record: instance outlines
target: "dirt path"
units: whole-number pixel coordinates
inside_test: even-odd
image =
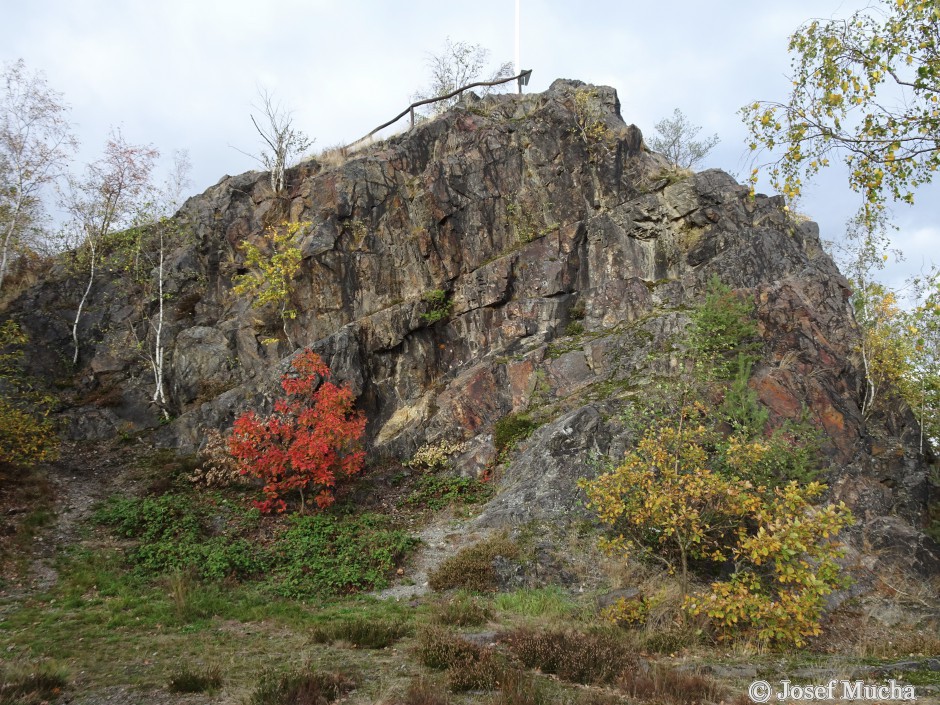
[[[113,494],[135,492],[141,483],[138,461],[148,450],[143,446],[111,446],[104,444],[94,445],[63,441],[58,459],[48,463],[40,470],[45,472],[51,487],[53,502],[51,510],[53,524],[39,533],[34,542],[29,574],[18,589],[11,590],[7,595],[16,597],[17,592],[41,592],[54,586],[58,578],[54,563],[64,549],[79,542],[82,538],[80,528],[98,503]]]
[[[406,566],[396,584],[386,589],[372,593],[380,599],[409,599],[429,593],[429,574],[447,558],[454,555],[463,547],[474,544],[488,536],[490,532],[472,531],[468,529],[469,520],[458,519],[450,512],[445,512],[432,519],[430,523],[414,533],[421,540],[421,544]]]

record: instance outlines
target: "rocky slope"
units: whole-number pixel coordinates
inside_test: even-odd
[[[205,427],[226,427],[243,408],[269,404],[291,351],[275,310],[259,309],[232,293],[232,277],[245,270],[239,243],[286,219],[307,221],[301,274],[294,283],[293,304],[300,313],[288,328],[293,344],[318,349],[338,377],[352,385],[369,419],[369,440],[375,454],[407,457],[426,441],[469,441],[458,465],[468,474],[495,466],[493,424],[510,413],[528,411],[544,422],[500,471],[501,491],[477,521],[482,526],[513,524],[540,517],[556,520],[579,510],[575,479],[590,472],[592,457],[621,455],[629,439],[619,419],[631,405],[642,404],[654,378],[676,371],[689,308],[700,300],[711,276],[754,295],[764,349],[750,382],[776,419],[797,417],[804,403],[825,435],[832,493],[851,505],[860,519],[856,532],[857,562],[872,569],[879,558],[892,558],[924,570],[937,570],[938,558],[919,531],[928,503],[928,467],[915,450],[916,423],[903,405],[871,422],[858,409],[863,380],[847,283],[821,248],[816,225],[791,219],[780,198],[754,197],[722,171],[675,177],[661,156],[646,151],[638,128],[623,123],[615,90],[559,79],[545,94],[477,98],[406,133],[326,164],[313,159],[290,171],[287,195],[275,198],[264,173],[228,177],[187,203],[175,217],[188,236],[168,260],[167,386],[173,422],[157,430],[160,441],[189,450],[199,445]],[[79,380],[67,391],[69,432],[73,438],[99,438],[160,424],[160,411],[151,404],[152,379],[136,342],[149,343],[156,301],[120,271],[100,277],[81,334],[85,346],[77,370],[68,370],[70,326],[82,285],[61,263],[11,306],[36,343],[32,370],[52,380]],[[432,292],[443,292],[448,305],[434,304]]]

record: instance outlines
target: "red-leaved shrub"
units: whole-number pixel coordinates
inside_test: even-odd
[[[336,484],[362,471],[365,455],[359,442],[364,432],[366,420],[363,414],[355,410],[353,394],[347,385],[339,386],[330,381],[331,372],[319,355],[308,349],[292,361],[293,373],[282,376],[281,385],[287,396],[276,401],[273,414],[263,419],[250,410],[236,420],[229,441],[229,451],[238,462],[242,473],[258,477],[264,481],[265,500],[254,504],[264,513],[285,511],[288,506],[284,498],[289,491],[298,490],[300,497],[300,513],[304,511],[305,497],[314,499],[318,507],[323,508],[333,503]]]

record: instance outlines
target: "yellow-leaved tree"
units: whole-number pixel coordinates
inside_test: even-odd
[[[826,596],[845,583],[837,561],[841,549],[834,537],[854,519],[845,504],[819,504],[826,487],[813,479],[818,471],[818,433],[807,418],[771,425],[768,413],[748,384],[751,364],[761,350],[751,302],[713,278],[702,304],[692,312],[686,343],[691,373],[649,395],[623,419],[639,438],[635,447],[611,470],[581,485],[594,512],[611,533],[601,546],[614,555],[630,555],[659,561],[681,576],[685,615],[703,619],[718,640],[741,637],[778,645],[799,646],[818,633]],[[645,598],[620,601],[607,612],[612,620],[634,624],[644,619]],[[693,589],[693,575],[707,576],[713,582]]]
[[[752,135],[750,146],[755,153],[766,149],[777,156],[770,169],[774,185],[790,198],[799,197],[804,181],[829,164],[830,157],[841,158],[848,166],[850,186],[863,195],[869,215],[878,212],[888,197],[912,203],[915,188],[931,181],[940,164],[937,138],[940,133],[940,6],[933,0],[877,0],[845,19],[811,20],[798,29],[790,38],[792,92],[786,102],[756,101],[741,110]]]
[[[826,487],[815,481],[801,487],[795,480],[775,489],[757,485],[732,470],[762,462],[773,447],[757,438],[715,445],[716,435],[707,430],[700,410],[684,410],[677,425],[661,425],[651,428],[617,468],[581,485],[599,519],[613,530],[614,537],[603,541],[601,546],[614,555],[638,554],[657,559],[681,574],[686,614],[706,617],[717,639],[752,638],[772,644],[802,646],[809,637],[818,635],[825,597],[845,583],[836,559],[842,554],[834,537],[853,520],[845,504],[814,505]],[[690,563],[694,560],[698,566],[731,567],[730,577],[690,594]]]
[[[245,240],[240,246],[245,256],[245,265],[250,271],[236,278],[234,290],[236,294],[254,297],[253,307],[275,306],[282,321],[282,328],[289,346],[295,347],[288,331],[288,321],[295,319],[298,311],[290,305],[293,279],[300,270],[302,257],[299,243],[300,235],[310,226],[309,222],[284,222],[277,226],[268,226],[259,245]],[[277,342],[273,340],[264,342]]]

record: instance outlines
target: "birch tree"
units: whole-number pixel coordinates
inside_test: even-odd
[[[87,270],[87,281],[78,304],[72,327],[73,349],[73,364],[77,364],[80,354],[79,327],[81,316],[92,292],[97,272],[101,247],[105,238],[114,232],[132,225],[142,206],[152,199],[151,174],[159,152],[151,146],[128,145],[119,131],[114,131],[106,144],[103,157],[87,166],[83,176],[71,178],[62,204],[70,215],[69,227],[79,242],[78,260]]]
[[[702,128],[691,123],[682,111],[676,108],[673,113],[672,118],[665,118],[656,123],[655,128],[658,134],[649,139],[650,148],[665,155],[672,165],[675,171],[682,169],[690,169],[702,161],[719,142],[719,138],[717,134],[702,140],[695,139]]]
[[[262,87],[259,91],[261,117],[257,118],[251,114],[251,120],[264,145],[260,153],[251,156],[261,163],[270,173],[270,182],[274,194],[280,194],[284,191],[286,169],[293,165],[294,160],[312,146],[314,141],[294,126],[292,113],[276,103],[272,94]]]
[[[5,68],[0,76],[0,190],[0,292],[12,259],[20,248],[28,243],[30,234],[42,219],[43,210],[41,192],[60,178],[77,146],[77,142],[66,119],[68,109],[59,93],[49,88],[41,74],[29,72],[22,59]]]
[[[154,315],[148,317],[148,326],[153,335],[152,345],[143,346],[144,354],[153,374],[154,388],[152,402],[159,406],[164,416],[168,417],[164,378],[165,345],[166,257],[169,249],[184,239],[186,225],[175,220],[171,217],[181,204],[183,192],[188,186],[191,167],[187,151],[180,150],[175,152],[172,170],[163,187],[157,193],[152,215],[144,216],[149,222],[143,223],[144,228],[154,233],[153,253],[154,267],[151,275],[157,307]],[[149,249],[141,247],[146,255]]]
[[[830,163],[830,158],[842,160],[848,167],[850,187],[864,196],[866,217],[882,209],[887,198],[912,203],[916,187],[931,182],[940,165],[940,8],[936,1],[912,0],[877,0],[845,19],[811,20],[801,27],[790,37],[792,91],[786,101],[756,101],[741,110],[751,134],[750,149],[756,154],[766,151],[773,155],[767,165],[774,185],[789,198],[799,197],[804,182]]]
[[[446,95],[463,86],[476,81],[492,82],[511,77],[513,73],[513,66],[511,62],[504,62],[491,73],[487,74],[487,68],[490,62],[490,51],[479,44],[471,44],[461,41],[453,42],[448,36],[441,50],[428,56],[427,62],[430,80],[428,86],[416,92],[412,97],[413,102]],[[431,115],[441,114],[458,102],[458,96],[429,105],[425,109]],[[490,92],[505,89],[501,86],[483,88],[484,95]]]

